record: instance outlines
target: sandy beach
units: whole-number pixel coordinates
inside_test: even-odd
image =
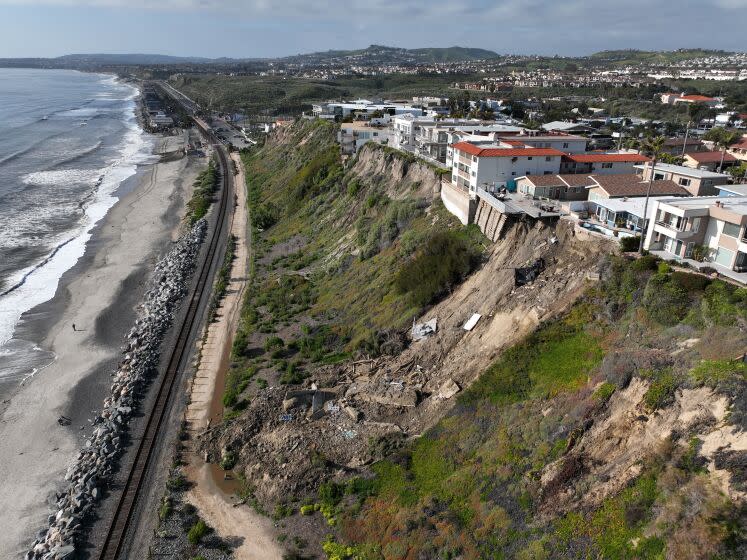
[[[206,163],[205,158],[181,157],[177,154],[183,144],[183,135],[156,139],[156,152],[163,155],[161,162],[144,166],[120,187],[120,199],[96,228],[83,256],[62,278],[54,298],[24,314],[15,335],[54,353],[55,360],[4,397],[0,414],[0,488],[0,522],[4,528],[0,535],[0,558],[17,558],[22,556],[38,531],[46,528],[54,493],[63,482],[66,469],[91,431],[91,421],[109,390],[110,376],[116,366],[125,334],[132,325],[152,267],[179,234],[185,201],[189,196],[193,179]],[[70,425],[61,427],[56,420],[62,415],[71,419]]]

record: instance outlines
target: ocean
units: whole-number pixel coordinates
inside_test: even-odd
[[[47,350],[13,336],[22,314],[54,296],[61,276],[81,258],[94,227],[117,201],[117,191],[123,182],[136,173],[137,166],[152,161],[153,140],[138,126],[135,114],[136,88],[121,82],[112,76],[61,70],[0,69],[0,384],[20,380],[34,373],[53,358]]]

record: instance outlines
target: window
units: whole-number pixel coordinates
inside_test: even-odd
[[[603,162],[602,164],[602,168],[605,169],[609,169],[613,167],[613,163],[611,162]]]
[[[473,162],[477,162],[477,157],[475,156],[473,156],[472,160]]]
[[[531,175],[530,171],[526,171],[525,174],[527,176]]]
[[[456,184],[457,184],[457,175],[452,175],[452,182]]]
[[[567,148],[569,147],[569,143],[568,142],[564,142],[563,144],[563,148]]]
[[[740,225],[727,222],[724,222],[724,225],[722,233],[727,236],[737,238],[739,235],[740,229]]]
[[[475,177],[476,176],[476,172],[474,171],[472,171],[471,174],[472,177]]]
[[[516,172],[512,172],[511,174],[512,176],[516,176]]]
[[[691,180],[687,178],[683,178],[681,177],[678,182],[679,184],[680,185],[684,187],[689,186],[690,186],[691,182]]]
[[[529,155],[528,160],[532,160],[533,158],[534,157],[530,156]]]
[[[553,161],[553,157],[551,156],[546,156],[546,161],[551,162],[549,161]]]
[[[550,171],[544,171],[544,175],[550,175],[553,173]]]

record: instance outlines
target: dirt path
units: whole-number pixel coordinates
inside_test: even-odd
[[[243,168],[238,154],[230,154],[240,171],[235,177],[237,200],[231,230],[236,239],[236,254],[226,295],[217,313],[218,320],[210,324],[201,351],[200,364],[192,382],[190,403],[187,408],[186,417],[193,442],[198,434],[221,420],[222,414],[221,398],[225,381],[224,375],[228,367],[232,338],[238,322],[241,303],[247,280],[250,247],[247,242],[248,219],[246,201],[246,186]],[[206,521],[224,538],[235,541],[238,545],[233,554],[237,560],[280,560],[283,553],[276,540],[276,532],[271,520],[254,512],[248,505],[234,506],[237,500],[231,492],[230,486],[225,487],[217,481],[217,467],[206,464],[193,449],[188,452],[186,474],[194,485],[187,495],[187,500],[195,506]]]

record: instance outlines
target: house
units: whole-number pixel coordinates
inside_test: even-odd
[[[690,167],[669,164],[657,163],[655,168],[654,179],[657,180],[667,179],[672,181],[684,188],[693,196],[709,196],[717,194],[718,186],[727,184],[730,180],[728,175],[700,169],[694,169]],[[636,172],[640,174],[644,180],[649,180],[651,173],[651,165],[637,165]]]
[[[652,201],[663,199],[667,199],[671,197],[650,197],[648,207],[646,207],[645,197],[624,197],[598,200],[588,205],[589,214],[597,221],[612,229],[618,230],[622,229],[628,230],[634,234],[645,230],[649,222],[655,214],[655,208]],[[642,219],[645,211],[647,220]],[[618,238],[625,236],[618,232]]]
[[[623,174],[621,175],[590,175],[594,183],[586,188],[589,192],[588,200],[591,202],[604,199],[630,197],[645,197],[649,187],[649,182],[642,179],[641,175],[631,174]],[[688,191],[670,180],[654,180],[651,185],[650,196],[689,196]]]
[[[561,166],[561,173],[568,174],[578,173],[585,174],[627,174],[634,173],[636,165],[650,161],[649,157],[634,153],[618,153],[614,154],[598,153],[585,153],[583,154],[573,154],[562,157]]]
[[[674,258],[687,259],[698,257],[720,272],[747,283],[747,253],[747,196],[725,197],[699,197],[659,200],[655,201],[656,217],[648,226],[644,244],[645,248],[652,251],[660,251],[665,258]]]
[[[738,142],[734,144],[728,149],[728,153],[730,154],[742,162],[747,162],[747,135]]]
[[[541,128],[549,132],[581,133],[586,133],[591,132],[593,128],[582,123],[578,123],[562,121],[554,121],[541,125]]]
[[[709,107],[716,108],[722,105],[724,99],[718,98],[713,98],[701,95],[697,95],[693,94],[689,95],[672,93],[664,93],[660,95],[661,102],[664,104],[675,105],[682,103],[689,104],[701,104]]]
[[[503,187],[514,188],[517,177],[532,175],[557,174],[563,152],[552,148],[507,148],[495,144],[485,145],[478,145],[468,142],[460,142],[451,146],[449,163],[452,170],[452,183],[468,188],[473,192],[479,186],[489,191]]]
[[[723,160],[723,167],[724,169],[733,165],[738,165],[739,162],[735,156],[728,152],[724,153],[720,151],[710,151],[706,152],[692,152],[685,155],[683,164],[688,167],[699,169],[703,169],[711,171],[715,171],[721,167]]]
[[[498,136],[512,136],[518,134],[524,130],[519,127],[493,121],[482,121],[475,119],[445,119],[428,124],[420,124],[416,129],[412,147],[419,153],[442,162],[446,161],[449,146],[471,136],[484,136],[483,140],[494,142]]]
[[[682,156],[684,147],[684,153],[699,151],[706,151],[707,149],[700,139],[696,138],[669,138],[664,141],[662,148],[662,152],[675,156]]]
[[[544,198],[560,200],[569,200],[573,201],[586,200],[588,196],[587,187],[597,184],[590,177],[578,174],[562,175],[533,175],[516,178],[517,192],[536,198]]]
[[[722,185],[718,187],[719,191],[717,196],[722,197],[729,197],[738,196],[747,197],[747,184],[736,184],[732,185]]]
[[[341,123],[338,135],[338,141],[341,146],[342,155],[349,155],[357,153],[358,149],[366,143],[371,141],[382,144],[388,143],[389,139],[389,130],[384,127],[371,125],[370,123],[362,121],[356,121],[352,123]]]

